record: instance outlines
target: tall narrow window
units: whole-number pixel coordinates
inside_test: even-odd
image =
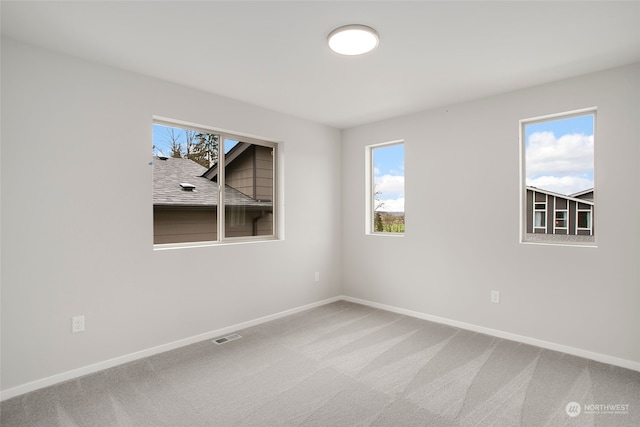
[[[164,121],[155,121],[153,128],[154,155],[153,164],[153,200],[154,244],[177,244],[193,242],[217,242],[233,240],[262,240],[276,237],[275,201],[276,197],[276,143],[193,127],[180,126]]]
[[[521,121],[522,185],[522,241],[569,244],[592,244],[594,239],[592,218],[595,214],[594,179],[595,159],[594,154],[596,109],[588,109],[573,112],[525,120]]]
[[[368,232],[373,233],[402,235],[405,231],[405,219],[404,166],[404,145],[401,141],[367,147],[369,170],[370,175],[368,192],[370,197],[367,215],[369,219]]]

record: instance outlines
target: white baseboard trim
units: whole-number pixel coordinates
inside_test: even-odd
[[[313,308],[341,300],[351,302],[434,322],[527,344],[629,369],[640,372],[640,363],[607,355],[502,331],[431,315],[424,313],[353,297],[341,295],[280,312],[183,339],[107,360],[83,367],[51,376],[4,390],[0,391],[0,402],[26,393],[116,366],[206,340],[216,338],[230,333]]]
[[[431,315],[406,309],[343,295],[340,299],[388,311],[455,327],[505,339],[535,346],[564,353],[608,364],[630,369],[636,371],[640,371],[640,362],[636,362],[603,354],[546,341],[476,325]]]
[[[216,338],[240,330],[303,311],[312,308],[335,302],[343,298],[338,296],[280,312],[201,334],[154,347],[107,360],[51,376],[4,390],[0,391],[0,402],[23,394],[106,369],[178,348],[206,340]]]

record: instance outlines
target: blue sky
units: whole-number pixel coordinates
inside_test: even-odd
[[[376,210],[391,212],[404,212],[404,144],[393,145],[374,148],[373,153],[374,183],[374,190],[380,193],[376,197],[376,205],[383,204]]]
[[[567,195],[594,187],[594,114],[589,114],[581,116],[561,119],[525,125],[525,140],[526,154],[525,169],[527,185]]]
[[[168,132],[171,127],[157,124],[153,124],[153,144],[155,147],[153,154],[156,155],[160,150],[164,155],[171,156],[171,147],[169,134]],[[184,148],[185,139],[183,129],[178,127],[174,127],[175,133],[178,137],[178,141],[183,145],[183,157],[185,153],[185,146]],[[225,154],[238,143],[238,141],[229,139],[225,139]]]
[[[153,124],[153,139],[152,143],[155,148],[153,154],[157,154],[159,150],[164,154],[168,156],[171,152],[170,147],[169,137],[167,131],[169,127],[156,124]],[[180,142],[184,142],[184,137],[182,137]]]

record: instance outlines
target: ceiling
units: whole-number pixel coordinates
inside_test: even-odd
[[[640,2],[578,2],[532,2],[338,1],[254,2],[188,1],[35,2],[1,1],[2,35],[21,41],[283,112],[338,128],[346,128],[404,114],[443,106],[640,61]],[[380,35],[380,45],[374,52],[356,57],[339,56],[328,49],[325,36],[337,26],[355,23],[374,27]]]

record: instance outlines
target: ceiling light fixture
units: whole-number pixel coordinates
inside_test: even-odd
[[[340,27],[332,31],[328,36],[328,46],[335,52],[344,55],[360,55],[371,51],[377,47],[379,43],[378,33],[372,28],[364,25],[354,24]]]

